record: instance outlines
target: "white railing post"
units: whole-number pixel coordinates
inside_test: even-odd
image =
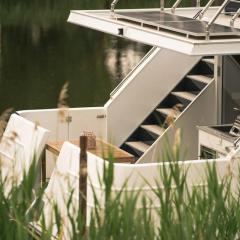
[[[175,12],[175,9],[178,7],[182,0],[177,0],[174,4],[171,9],[172,14],[176,13]]]
[[[165,1],[164,0],[160,0],[160,7],[161,11],[164,11],[165,5]]]
[[[115,6],[116,6],[119,0],[114,0],[111,4],[111,12],[113,16],[115,11]]]
[[[240,16],[240,7],[236,13],[235,13],[230,22],[230,26],[233,27],[234,25],[235,20]]]

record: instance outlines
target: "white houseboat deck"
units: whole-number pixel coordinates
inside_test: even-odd
[[[230,27],[232,16],[221,13],[216,20],[214,24],[210,27],[209,32],[206,34],[205,26],[215,15],[219,8],[217,7],[212,7],[206,12],[202,21],[194,19],[194,16],[199,12],[199,8],[178,8],[175,12],[175,14],[171,14],[171,9],[165,9],[163,13],[158,9],[147,9],[117,10],[113,13],[109,10],[89,10],[79,11],[75,10],[71,11],[68,21],[72,23],[90,28],[107,33],[150,45],[169,49],[190,55],[216,55],[235,54],[240,53],[239,43],[240,45],[240,20],[236,18],[234,27]]]
[[[152,28],[158,30],[168,31],[172,32],[176,34],[182,34],[189,38],[195,37],[196,38],[206,38],[206,22],[193,18],[186,17],[164,12],[159,10],[149,11],[139,12],[135,11],[129,12],[122,12],[115,14],[116,20],[121,21],[131,22],[136,24],[140,24],[143,27],[148,28]],[[225,26],[218,24],[213,24],[209,30],[209,34],[211,38],[216,37],[228,38],[230,36],[239,37],[240,33],[240,30],[229,26]]]

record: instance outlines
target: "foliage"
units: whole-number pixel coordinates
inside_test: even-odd
[[[187,184],[187,178],[188,170],[183,170],[177,159],[167,159],[159,170],[159,176],[162,181],[156,181],[157,188],[152,188],[160,207],[151,210],[151,201],[146,197],[140,195],[140,191],[135,193],[127,193],[124,191],[125,185],[116,195],[111,191],[114,179],[114,163],[113,158],[104,168],[102,183],[105,190],[105,201],[104,208],[101,207],[95,193],[95,205],[89,226],[83,235],[82,218],[80,211],[77,217],[71,215],[72,194],[66,203],[71,224],[72,239],[167,239],[237,239],[239,234],[240,218],[240,207],[239,188],[234,195],[231,188],[233,179],[232,173],[228,174],[220,181],[219,180],[217,169],[215,164],[206,164],[206,185],[193,187]],[[41,214],[44,189],[35,185],[37,178],[37,168],[34,160],[28,174],[25,174],[21,185],[17,186],[12,186],[12,189],[7,196],[4,190],[5,182],[1,177],[0,188],[0,224],[1,228],[0,239],[32,239],[33,237],[37,239],[50,239],[53,229],[53,225],[46,226],[43,215],[41,222],[43,232],[38,237],[29,227],[29,223],[38,220]],[[55,215],[55,221],[57,228],[57,239],[62,239],[63,235],[62,230],[64,226],[61,219],[59,210],[55,204],[53,208]],[[136,207],[140,199],[143,208]],[[166,157],[175,156],[166,153]]]

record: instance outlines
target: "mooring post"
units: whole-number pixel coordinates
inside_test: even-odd
[[[82,235],[84,235],[86,230],[86,222],[87,198],[87,143],[88,139],[87,136],[82,135],[81,137],[80,135],[80,149],[79,176],[79,213],[81,214],[82,228]]]

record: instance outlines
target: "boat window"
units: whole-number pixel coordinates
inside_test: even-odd
[[[217,157],[217,152],[214,150],[205,146],[201,145],[200,148],[200,159],[216,159]]]
[[[240,73],[240,55],[235,55],[237,56],[224,56],[223,59],[223,82],[222,97],[223,95],[222,102],[222,123],[225,124],[233,123],[239,113],[239,111],[235,111],[234,109],[240,109],[240,83],[239,79]]]

